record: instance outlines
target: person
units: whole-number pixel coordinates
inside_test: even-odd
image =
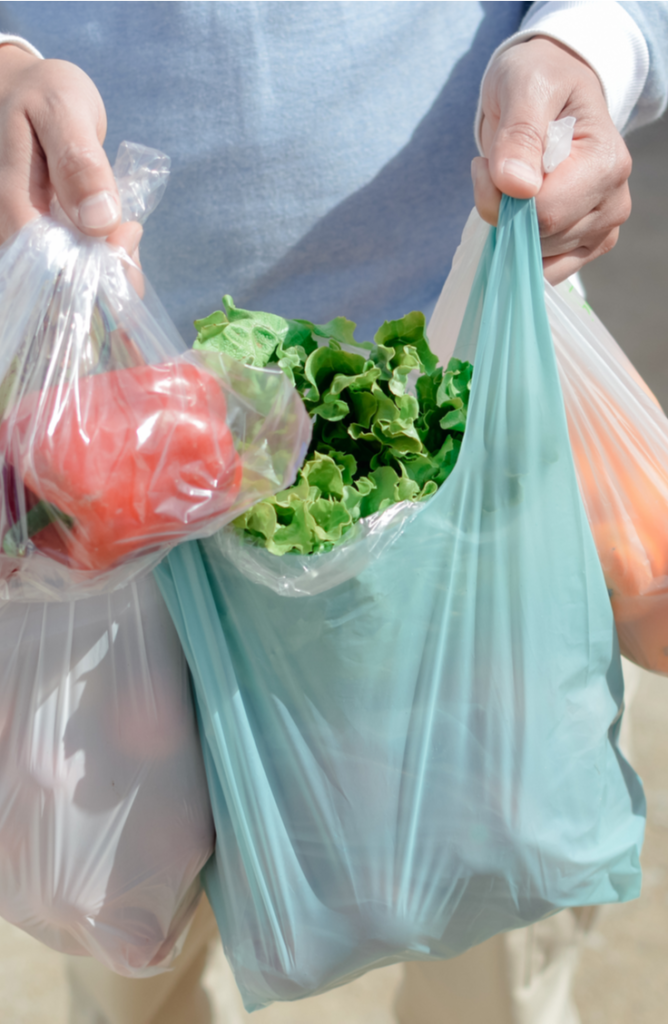
[[[141,244],[144,267],[177,327],[190,339],[193,319],[216,309],[222,291],[231,293],[239,305],[322,322],[342,313],[358,322],[358,337],[369,337],[384,319],[433,308],[473,200],[484,218],[494,223],[501,193],[536,199],[546,278],[556,284],[613,247],[631,208],[628,181],[632,164],[621,133],[661,115],[668,91],[668,3],[475,3],[91,3],[3,4],[0,44],[0,242],[48,208],[53,193],[80,230],[138,252],[141,228],[122,223],[109,157],[122,137],[169,152],[173,160],[172,183]],[[409,964],[396,1007],[400,1024],[467,1024],[472,1021],[573,1024],[578,1017],[569,995],[569,982],[588,911],[582,910],[492,941],[446,964]],[[144,982],[113,978],[92,961],[71,964],[72,1024],[199,1024],[210,1017],[199,980],[214,922],[203,904],[174,973]],[[547,124],[569,114],[577,119],[571,156],[546,178],[541,163]]]

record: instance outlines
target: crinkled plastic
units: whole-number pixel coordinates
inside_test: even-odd
[[[652,392],[588,304],[571,284],[565,282],[554,288],[545,281],[545,301],[556,354],[578,481],[609,591],[622,655],[651,671],[668,675],[668,530],[665,523],[668,504],[668,420]],[[442,362],[456,352],[459,357],[475,360],[475,333],[459,331],[464,316],[462,295],[468,295],[490,230],[473,211],[427,332]]]
[[[191,666],[216,830],[216,855],[202,874],[247,1009],[320,992],[379,965],[403,960],[451,957],[501,931],[527,924],[564,907],[623,901],[639,893],[644,804],[640,782],[616,747],[623,703],[623,683],[610,602],[576,481],[558,375],[544,305],[541,256],[534,203],[505,199],[472,292],[470,321],[479,333],[466,432],[457,465],[442,487],[403,528],[394,543],[353,577],[317,595],[288,598],[248,579],[212,544],[185,543],[172,551],[155,571]]]
[[[233,527],[216,533],[207,543],[239,568],[246,577],[286,596],[304,596],[321,593],[355,576],[397,540],[404,525],[419,513],[421,506],[410,502],[401,503],[359,521],[332,553],[302,556],[290,552],[278,561],[262,547],[252,547],[236,534]],[[569,156],[575,122],[572,116],[548,124],[543,166],[546,173],[551,172]],[[452,316],[451,307],[461,305],[460,325],[480,256],[476,247],[468,268],[469,281],[463,284],[461,259],[453,283],[456,287],[448,293],[448,315]],[[457,253],[460,258],[467,247],[461,246]]]
[[[549,122],[547,132],[543,157],[543,169],[546,173],[550,173],[569,156],[576,119],[572,117],[567,117],[557,121]]]
[[[289,553],[279,558],[264,548],[250,544],[232,528],[222,530],[204,542],[214,561],[219,554],[238,568],[247,578],[284,596],[300,597],[319,594],[357,576],[363,569],[395,543],[405,526],[418,515],[423,507],[422,503],[403,501],[390,506],[384,510],[361,519],[350,532],[345,541],[328,552],[305,555]]]
[[[169,967],[181,944],[201,893],[199,873],[213,850],[214,832],[185,659],[162,598],[150,574],[110,594],[70,602],[0,603],[0,838],[0,915],[54,949],[68,954],[91,955],[119,973],[141,978]]]
[[[78,232],[54,203],[54,217],[40,217],[26,226],[0,250],[0,539],[0,597],[24,601],[68,599],[121,586],[156,563],[170,547],[185,538],[210,534],[253,502],[291,483],[310,437],[310,421],[297,394],[280,371],[242,367],[216,357],[189,352],[137,267],[122,251]],[[167,159],[156,151],[122,144],[116,168],[125,216],[144,220],[166,185]]]
[[[546,301],[555,344],[568,419],[571,442],[582,495],[607,584],[623,655],[652,672],[668,675],[668,457],[668,420],[651,391],[583,298],[566,284],[546,289]]]

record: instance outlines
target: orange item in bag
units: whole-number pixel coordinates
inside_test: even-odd
[[[566,283],[557,290],[547,287],[546,299],[557,357],[575,466],[583,500],[609,591],[622,654],[646,669],[668,675],[668,421],[656,398],[587,304]]]

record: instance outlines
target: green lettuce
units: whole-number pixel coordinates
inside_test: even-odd
[[[429,347],[423,313],[413,311],[400,319],[383,323],[372,342],[356,343],[354,323],[340,316],[321,326],[305,320],[288,320],[274,314],[237,309],[230,296],[223,297],[224,309],[196,322],[196,349],[226,354],[251,366],[279,365],[297,389],[314,421],[312,441],[295,484],[270,498],[264,499],[236,519],[235,526],[246,536],[278,556],[291,551],[306,554],[329,550],[344,539],[357,521],[403,500],[422,501],[434,494],[455,467],[466,423],[473,366],[453,358],[444,370]]]

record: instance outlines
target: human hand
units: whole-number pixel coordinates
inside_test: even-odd
[[[476,157],[472,163],[475,203],[482,218],[495,225],[502,192],[519,199],[535,196],[543,255],[544,275],[552,285],[564,280],[588,262],[609,251],[617,242],[620,226],[631,212],[631,199],[627,181],[631,171],[631,157],[609,114],[599,79],[590,66],[561,44],[543,37],[536,37],[503,51],[486,74],[482,96],[481,144],[486,157]],[[548,123],[570,115],[577,119],[570,156],[550,174],[543,177],[542,158]]]
[[[109,243],[122,246],[136,263],[141,226],[133,223],[121,224],[121,210],[113,174],[102,146],[106,131],[106,116],[103,102],[92,80],[75,65],[60,60],[43,60],[17,46],[7,44],[0,47],[0,244],[32,219],[49,211],[51,199],[55,193],[66,214],[83,233],[96,237],[108,237]]]

